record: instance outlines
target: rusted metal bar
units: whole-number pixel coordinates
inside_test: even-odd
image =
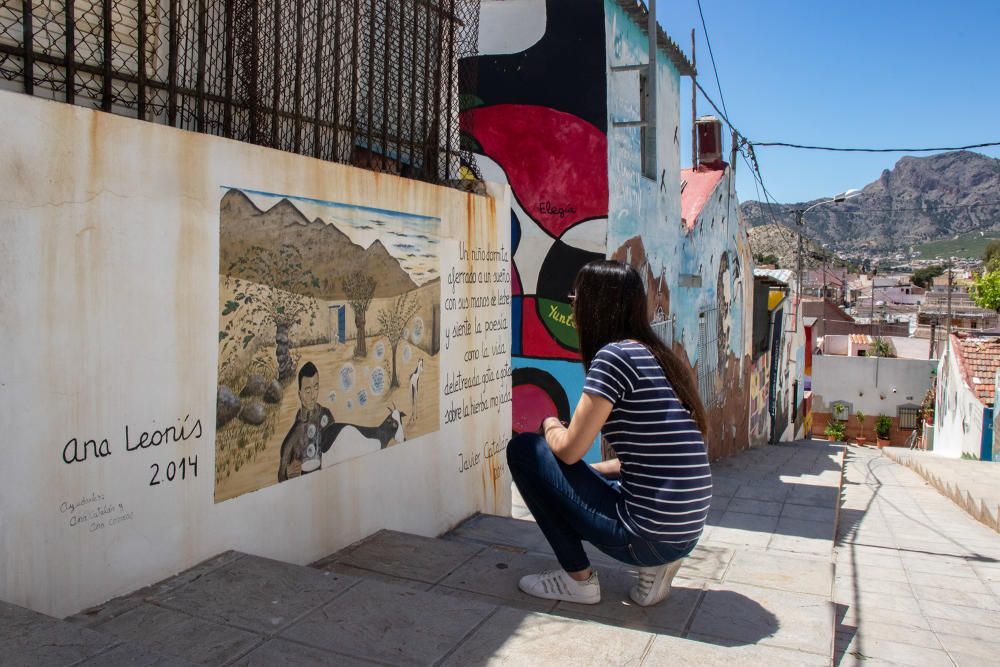
[[[206,63],[208,46],[207,41],[207,11],[206,0],[198,0],[198,63],[196,85],[196,128],[198,132],[205,132],[205,93]]]
[[[321,37],[317,40],[314,67],[314,105],[312,122],[313,126],[313,157],[321,158],[321,137],[319,121],[321,117],[323,94],[325,87],[322,81],[322,66],[324,45],[328,42]],[[325,36],[325,0],[318,0],[316,9],[317,17],[316,32],[317,36]],[[335,33],[334,38],[336,44],[337,37]],[[334,30],[336,31],[336,24]]]
[[[225,83],[224,81],[225,91],[223,106],[223,137],[232,138],[232,117],[235,56],[234,33],[234,24],[235,0],[226,0],[224,37],[225,45]]]
[[[445,145],[444,177],[445,181],[451,177],[452,134],[453,110],[455,110],[454,87],[454,77],[457,64],[454,55],[454,39],[456,26],[455,21],[450,21],[446,24],[447,36],[447,59],[439,62],[439,67],[448,67],[447,81],[446,132],[444,137]],[[449,14],[454,17],[455,5],[455,0],[449,0]]]
[[[333,117],[334,123],[339,124],[340,116],[341,76],[340,78],[341,60],[340,44],[342,8],[343,0],[335,0],[334,24],[333,28],[334,40],[333,67]],[[332,141],[332,160],[339,160],[339,130],[335,124]],[[321,89],[326,87],[317,82]]]
[[[112,79],[113,75],[112,66],[113,45],[112,0],[104,0],[102,8],[103,40],[103,66],[102,99],[101,109],[105,111],[112,111]]]
[[[169,11],[169,41],[168,84],[168,124],[176,127],[177,115],[177,94],[178,44],[179,40],[178,29],[178,0],[170,0]]]
[[[304,0],[297,0],[296,5],[296,18],[295,77],[293,110],[295,118],[294,126],[293,149],[295,153],[301,153],[302,127],[301,107],[302,87],[302,75],[304,56],[303,24]],[[317,49],[323,41],[322,33],[317,33],[316,37]]]
[[[382,117],[380,153],[388,159],[389,155],[387,142],[388,134],[388,123],[390,104],[390,42],[391,8],[392,0],[383,0],[385,7],[385,19],[383,28],[384,38],[383,55],[381,64],[383,72],[381,113]]]
[[[65,76],[65,98],[66,102],[71,104],[75,103],[75,39],[76,35],[75,22],[75,0],[66,0],[64,9],[65,27],[65,43],[64,52],[65,60],[64,64]]]
[[[442,65],[440,51],[442,44],[441,30],[443,21],[439,18],[436,22],[435,38],[433,43],[437,50],[436,65],[434,69],[433,102],[433,114],[430,125],[430,130],[427,137],[427,153],[430,159],[430,171],[427,176],[433,180],[437,180],[441,177],[440,164],[441,104],[441,96],[440,92],[442,75],[441,69]]]
[[[260,35],[259,0],[252,0],[251,7],[251,53],[246,62],[240,64],[245,68],[249,69],[250,79],[248,88],[249,134],[251,143],[259,144],[259,134],[261,130],[259,126],[259,113],[260,97],[258,93],[260,77],[259,61]]]
[[[137,68],[136,72],[137,78],[137,117],[142,120],[146,120],[146,85],[147,75],[146,71],[147,25],[146,0],[138,0],[138,19]]]
[[[432,47],[431,33],[432,29],[432,20],[429,12],[425,8],[424,53],[424,61],[423,65],[424,83],[422,90],[422,101],[421,108],[423,119],[421,131],[417,136],[421,137],[422,170],[426,175],[433,166],[428,163],[433,159],[427,147],[428,138],[431,126],[433,109],[430,105],[429,97],[432,87],[436,87],[431,74],[431,63],[430,54]]]
[[[33,28],[33,23],[32,4],[31,0],[23,0],[22,5],[22,42],[23,48],[18,54],[22,59],[24,92],[29,95],[33,95],[34,91],[33,69],[34,61]]]
[[[353,6],[354,10],[353,18],[354,26],[352,33],[351,68],[351,97],[350,116],[346,124],[351,130],[348,137],[349,143],[346,147],[347,151],[347,161],[351,160],[351,154],[356,143],[358,131],[357,112],[357,100],[359,80],[359,58],[358,47],[360,28],[360,0],[354,0]],[[340,159],[339,153],[335,159]]]
[[[271,131],[270,146],[275,148],[279,147],[278,131],[279,127],[278,109],[280,108],[280,100],[281,58],[282,51],[281,46],[281,0],[274,0],[274,33],[273,42],[272,103],[274,112],[271,117]]]
[[[371,87],[374,81],[375,43],[376,7],[376,0],[370,0],[370,10],[368,22],[369,31],[368,40],[368,58],[367,62],[369,87],[367,99],[366,140],[366,147],[369,152],[373,152],[373,125],[374,121],[373,117],[374,107]]]
[[[396,64],[397,68],[396,75],[396,103],[395,126],[397,140],[396,143],[396,160],[402,164],[402,146],[400,141],[403,131],[403,108],[402,103],[403,91],[402,87],[403,75],[403,67],[402,56],[404,40],[403,32],[403,28],[405,17],[405,2],[400,2],[397,23],[397,35],[396,44],[399,52],[392,58]]]
[[[412,3],[412,32],[410,41],[411,49],[410,66],[408,76],[410,91],[410,102],[409,106],[410,116],[409,132],[408,133],[410,166],[415,167],[417,163],[416,128],[417,63],[418,53],[419,23],[417,3]]]

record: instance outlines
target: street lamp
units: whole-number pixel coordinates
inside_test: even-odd
[[[820,206],[833,203],[840,203],[848,199],[858,196],[862,191],[859,189],[849,189],[828,199],[822,200],[804,209],[797,211],[797,226],[799,227],[797,261],[797,291],[800,304],[802,296],[801,291],[802,274],[803,266],[802,255],[804,224],[804,215],[809,211]]]

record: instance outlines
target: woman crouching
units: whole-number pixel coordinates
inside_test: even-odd
[[[602,260],[589,263],[578,272],[571,297],[586,377],[582,395],[568,427],[552,416],[543,420],[537,433],[525,433],[514,438],[508,446],[508,462],[516,485],[562,568],[521,578],[519,588],[526,593],[542,598],[596,605],[601,599],[599,582],[581,542],[585,541],[611,557],[638,568],[637,580],[630,592],[631,599],[640,606],[654,605],[669,596],[671,581],[702,533],[712,498],[712,481],[703,435],[706,431],[704,410],[689,372],[655,335],[650,326],[645,292],[639,275],[631,266],[615,261]],[[581,460],[599,432],[618,457],[590,466]]]

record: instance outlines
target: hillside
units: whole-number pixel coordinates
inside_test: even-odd
[[[865,186],[861,195],[844,202],[815,208],[806,215],[807,236],[842,251],[862,250],[905,251],[911,246],[971,232],[1000,233],[1000,160],[969,151],[958,151],[926,157],[902,157],[891,170],[884,170],[879,179]],[[741,210],[749,225],[758,226],[773,223],[775,217],[780,224],[794,226],[797,212],[820,200],[808,202],[774,205],[771,210],[762,202],[750,201],[741,204]]]
[[[318,285],[307,290],[307,295],[330,300],[345,299],[341,280],[350,272],[360,270],[376,278],[375,298],[397,295],[415,288],[416,284],[380,241],[375,241],[366,249],[352,242],[346,234],[319,219],[310,221],[288,199],[283,199],[266,211],[261,211],[244,193],[234,189],[224,195],[220,209],[220,272],[259,282],[270,283],[266,275],[260,275],[261,268],[252,264],[241,269],[231,269],[239,257],[244,256],[251,247],[258,246],[276,252],[283,244],[293,240],[302,257],[302,265],[318,278]]]

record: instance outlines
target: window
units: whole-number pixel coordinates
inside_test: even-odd
[[[642,124],[640,128],[640,140],[642,172],[645,177],[653,180],[657,179],[656,154],[656,140],[655,111],[652,107],[652,102],[648,87],[648,77],[646,71],[639,71],[639,86],[640,120]]]
[[[919,415],[919,408],[912,406],[900,406],[897,410],[898,428],[911,430],[916,429]]]

